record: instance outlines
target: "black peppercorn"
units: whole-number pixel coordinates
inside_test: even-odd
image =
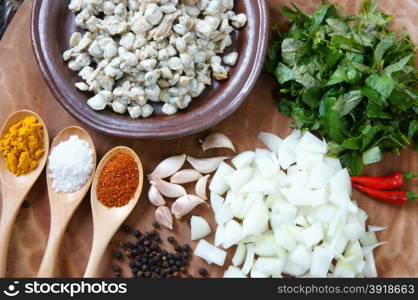
[[[178,271],[178,267],[175,265],[171,267],[172,271],[174,272]]]
[[[141,233],[139,230],[136,230],[134,233],[134,235],[136,238],[140,238],[142,234]]]
[[[160,236],[156,236],[154,239],[154,241],[158,242],[157,243],[161,242],[161,240]]]
[[[137,274],[139,270],[135,267],[136,268],[133,268],[131,269],[132,273],[136,275]]]
[[[193,276],[189,274],[188,276],[187,274],[187,278],[193,278]]]
[[[160,228],[160,224],[156,221],[155,220],[152,224],[152,225],[154,228],[159,229]]]
[[[144,234],[144,238],[147,239],[148,239],[152,236],[151,235],[149,232],[145,232]]]
[[[175,242],[175,238],[173,236],[169,236],[167,239],[168,242],[170,243],[174,243]]]
[[[118,265],[113,265],[112,268],[114,272],[120,272],[121,271],[121,267]]]
[[[135,248],[135,244],[131,242],[128,242],[127,245],[127,247],[131,249]]]
[[[133,256],[138,256],[139,254],[139,250],[136,248],[134,248],[131,252]]]
[[[132,269],[136,268],[137,266],[135,262],[131,261],[129,263],[129,267]]]
[[[177,264],[176,263],[176,261],[172,259],[171,258],[168,262],[170,266]]]
[[[114,257],[119,260],[120,259],[123,257],[122,253],[119,251],[115,251],[114,253]]]
[[[168,254],[169,253],[165,250],[162,250],[161,253],[163,256],[167,256]]]
[[[30,202],[26,200],[24,200],[22,204],[22,207],[25,208],[29,208],[30,206]]]
[[[177,260],[175,263],[175,265],[179,268],[184,265],[183,264],[182,262]]]
[[[186,245],[183,245],[182,250],[185,252],[189,252],[190,250],[190,246],[188,244],[184,244]]]
[[[123,232],[128,233],[132,230],[130,229],[129,225],[125,225],[127,224],[123,225],[122,226],[121,228]]]
[[[149,266],[145,264],[143,266],[142,264],[141,270],[145,271],[149,269]]]
[[[207,274],[207,270],[204,268],[200,268],[199,271],[198,271],[201,276],[205,276]]]
[[[150,249],[154,251],[158,249],[159,247],[157,243],[153,242],[150,247]]]
[[[181,252],[182,250],[182,249],[180,245],[175,245],[174,249],[176,250],[174,251]]]
[[[174,259],[175,257],[173,253],[168,253],[167,256],[168,259]]]

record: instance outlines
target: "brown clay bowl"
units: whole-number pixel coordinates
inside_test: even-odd
[[[108,109],[104,111],[94,111],[87,104],[87,99],[92,96],[76,89],[73,85],[80,80],[75,73],[68,68],[62,57],[62,53],[69,48],[68,39],[76,29],[73,13],[67,9],[68,1],[44,0],[34,0],[33,5],[31,23],[31,39],[37,62],[44,78],[55,97],[67,111],[80,121],[93,129],[106,134],[122,137],[168,139],[192,134],[212,127],[232,114],[243,102],[253,87],[263,68],[263,63],[268,41],[268,10],[265,0],[235,0],[235,11],[239,13],[244,12],[248,18],[246,27],[233,33],[233,46],[229,48],[227,52],[236,51],[240,53],[239,61],[236,66],[230,69],[230,78],[222,82],[213,81],[212,86],[207,87],[204,93],[199,97],[193,100],[189,108],[172,116],[166,116],[161,113],[161,104],[154,105],[155,111],[153,116],[147,119],[132,119],[127,115],[119,115]]]

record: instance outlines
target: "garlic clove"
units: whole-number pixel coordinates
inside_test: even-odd
[[[195,188],[195,192],[197,196],[203,200],[207,200],[206,191],[207,183],[210,176],[211,175],[207,175],[205,176],[200,178],[197,182]]]
[[[155,186],[161,194],[169,198],[177,198],[183,196],[187,194],[185,188],[180,185],[167,182],[159,178],[154,179],[156,180],[151,181],[151,184]]]
[[[171,230],[173,229],[173,219],[172,214],[170,210],[167,206],[159,206],[155,211],[155,219],[158,223],[167,228]]]
[[[159,163],[152,173],[148,176],[151,178],[159,178],[163,179],[171,176],[181,169],[186,159],[186,155],[182,153],[182,155],[173,156],[166,159]]]
[[[171,211],[174,216],[178,219],[180,219],[184,216],[191,212],[195,207],[203,203],[205,203],[205,201],[196,196],[192,195],[186,195],[177,199],[173,204],[171,208]]]
[[[205,138],[202,144],[202,147],[203,151],[206,151],[213,148],[225,148],[230,149],[235,152],[235,149],[232,142],[231,141],[225,134],[219,133],[215,133],[211,134]]]
[[[203,174],[207,174],[212,172],[216,170],[219,166],[221,162],[229,158],[227,157],[223,157],[203,158],[195,158],[191,156],[187,156],[187,161],[191,164],[193,168]]]
[[[180,184],[184,184],[197,181],[201,178],[202,178],[202,174],[197,171],[198,170],[190,169],[185,169],[179,171],[172,176],[171,175],[170,181],[171,183]]]
[[[148,198],[151,204],[158,207],[160,206],[164,206],[166,203],[166,202],[161,194],[158,190],[154,185],[151,185],[151,186],[148,192]]]

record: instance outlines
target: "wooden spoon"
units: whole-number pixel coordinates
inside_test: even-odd
[[[71,193],[56,192],[52,186],[53,180],[48,176],[50,172],[47,170],[47,182],[49,199],[51,211],[51,216],[50,231],[47,245],[37,277],[53,277],[54,267],[64,233],[68,224],[76,209],[80,204],[87,193],[92,181],[96,164],[96,152],[94,143],[89,134],[82,128],[74,126],[75,127],[67,127],[58,134],[53,141],[51,147],[52,148],[59,144],[60,142],[68,140],[73,135],[77,135],[81,140],[85,140],[93,151],[93,165],[94,167],[89,178],[83,186],[78,191]]]
[[[96,277],[97,270],[101,259],[112,237],[134,208],[140,196],[143,184],[143,171],[141,162],[138,156],[132,149],[125,147],[116,147],[108,152],[99,163],[93,181],[91,192],[91,202],[93,218],[93,242],[88,264],[85,272],[84,277]],[[96,187],[97,187],[98,179],[102,169],[109,160],[115,155],[122,152],[132,156],[138,165],[139,177],[138,187],[132,199],[125,206],[109,208],[102,204],[97,198]]]
[[[49,138],[46,126],[40,117],[34,112],[27,110],[22,110],[14,113],[6,120],[1,130],[1,136],[3,137],[8,131],[11,126],[28,116],[34,116],[43,125],[44,133],[44,146],[45,152],[38,165],[35,170],[25,175],[17,176],[10,172],[6,167],[4,160],[0,157],[0,175],[2,195],[2,214],[0,224],[0,277],[4,277],[6,271],[8,246],[13,224],[23,201],[29,191],[41,173],[45,166],[47,160],[49,147]]]

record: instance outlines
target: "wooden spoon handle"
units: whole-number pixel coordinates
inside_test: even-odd
[[[14,221],[15,217],[6,215],[3,209],[0,225],[0,277],[5,277],[7,263],[7,259],[8,247]]]
[[[12,231],[13,225],[24,198],[26,194],[26,191],[18,190],[12,191],[2,184],[2,212],[0,224],[0,277],[5,277],[7,262],[8,247],[10,238]]]
[[[84,278],[93,278],[97,277],[97,271],[102,258],[105,251],[111,239],[112,235],[111,235],[107,237],[100,236],[99,238],[96,234],[93,238],[93,242],[91,251],[89,259],[86,270],[84,276]]]
[[[62,222],[56,220],[56,217],[52,217],[51,222],[51,227],[46,249],[38,272],[37,277],[42,277],[47,278],[54,277],[54,268],[56,260],[60,247],[62,239],[68,223],[69,219]]]

